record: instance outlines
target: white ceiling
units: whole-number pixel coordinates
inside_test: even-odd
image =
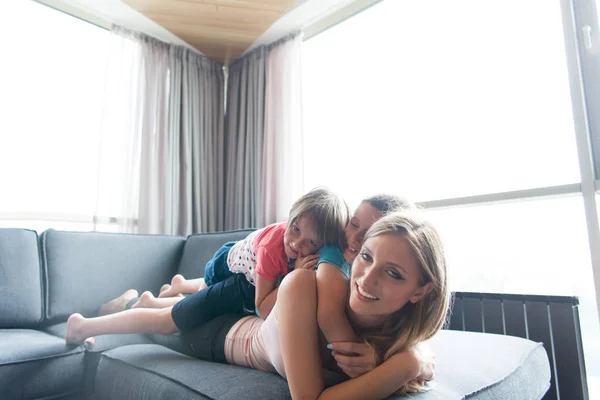
[[[198,51],[164,28],[127,5],[120,0],[38,0],[38,1],[52,4],[58,8],[73,8],[85,14],[93,16],[96,22],[108,27],[112,24],[120,25],[130,30],[141,32],[166,42],[185,46],[193,50]],[[259,37],[247,51],[264,44],[269,44],[294,31],[303,30],[355,3],[373,3],[373,0],[296,0],[294,6]]]

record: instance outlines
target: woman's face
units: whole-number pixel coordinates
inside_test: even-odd
[[[349,262],[352,263],[361,248],[364,237],[369,228],[373,225],[374,222],[382,217],[382,213],[368,203],[364,202],[363,201],[355,211],[350,220],[346,228],[345,232],[348,246],[345,253]]]
[[[393,313],[405,306],[409,301],[415,303],[420,300],[433,286],[431,282],[424,286],[420,286],[420,266],[410,246],[403,236],[396,234],[383,234],[366,240],[352,267],[351,288],[349,304],[352,311],[365,325],[376,326],[382,323]]]

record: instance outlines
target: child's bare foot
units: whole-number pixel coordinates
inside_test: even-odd
[[[81,314],[75,313],[70,316],[67,322],[67,326],[65,338],[65,342],[68,344],[81,344],[85,342],[91,344],[95,343],[93,338],[87,338],[82,329],[82,325],[85,321],[85,318]]]
[[[181,285],[187,280],[180,274],[176,274],[172,279],[171,284],[169,288],[159,293],[159,298],[169,297],[173,297],[182,295]]]
[[[159,296],[160,298],[160,294],[165,291],[170,289],[171,287],[171,285],[169,284],[163,284],[160,289],[159,292]]]
[[[127,303],[138,296],[137,290],[131,289],[125,292],[120,296],[102,305],[99,310],[99,316],[111,314],[118,312],[124,311]]]
[[[138,301],[131,306],[132,310],[134,308],[156,308],[155,305],[155,301],[156,299],[153,294],[149,291],[144,291],[146,292],[143,292]]]

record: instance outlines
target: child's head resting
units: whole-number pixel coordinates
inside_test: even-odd
[[[334,193],[326,188],[315,188],[301,197],[293,204],[289,214],[288,225],[284,239],[286,254],[291,258],[313,254],[323,246],[330,245],[345,246],[345,236],[344,231],[349,219],[349,209],[345,202]]]

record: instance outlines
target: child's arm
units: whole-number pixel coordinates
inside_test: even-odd
[[[345,311],[349,293],[348,280],[339,269],[329,263],[321,262],[317,270],[317,290],[318,294],[317,313],[317,319],[319,326],[329,343],[338,342],[357,342],[361,341],[352,328],[347,318]]]
[[[272,282],[262,277],[258,274],[256,274],[255,279],[256,289],[255,302],[255,306],[259,316],[264,319],[266,319],[270,313],[276,301],[277,297],[278,288],[276,288],[276,282]]]

